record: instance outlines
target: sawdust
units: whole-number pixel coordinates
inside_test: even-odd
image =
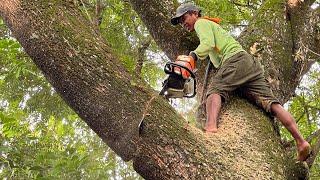
[[[272,128],[260,127],[257,125],[262,124],[258,121],[265,121],[265,124],[271,124],[267,118],[261,119],[260,120],[261,114],[260,110],[256,109],[253,114],[249,114],[246,112],[242,112],[237,109],[236,105],[234,105],[223,112],[222,112],[217,133],[207,134],[197,128],[191,127],[188,129],[197,136],[196,139],[203,139],[206,143],[206,147],[210,152],[207,153],[216,155],[215,159],[218,164],[222,164],[232,174],[231,178],[244,179],[250,179],[254,178],[263,179],[280,179],[285,177],[277,160],[274,160],[274,152],[279,153],[273,147],[274,143],[279,143],[277,140],[266,138],[261,141],[261,137],[265,137],[268,133],[264,133],[264,131],[272,131]],[[248,108],[256,108],[253,106],[248,106]]]

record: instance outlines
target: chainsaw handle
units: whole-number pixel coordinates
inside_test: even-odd
[[[188,96],[186,95],[182,96],[184,97],[191,98],[195,96],[196,94],[196,79],[194,73],[188,68],[182,65],[172,62],[167,62],[165,66],[164,67],[164,72],[167,74],[172,75],[170,74],[176,75],[178,74],[174,72],[174,67],[177,67],[182,68],[189,72],[192,79],[193,79],[194,83],[193,90],[194,88],[193,94]],[[162,91],[166,88],[162,88],[164,89],[160,92],[160,95],[164,93],[164,91]],[[181,73],[180,76],[182,77]]]
[[[174,67],[178,67],[184,69],[189,72],[191,77],[194,79],[195,79],[195,75],[194,74],[190,69],[182,65],[172,62],[167,62],[165,66],[164,65],[164,70],[166,74],[177,74],[174,71]]]
[[[187,96],[188,95],[184,95],[184,97],[191,98],[195,96],[196,94],[196,81],[194,78],[194,83],[193,90],[194,88],[193,93],[194,94]]]

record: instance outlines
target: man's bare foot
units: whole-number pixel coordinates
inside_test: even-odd
[[[293,8],[297,6],[303,2],[305,0],[288,0],[288,4],[290,8]]]
[[[205,133],[217,133],[218,129],[216,128],[209,127],[205,127],[204,129]]]
[[[310,144],[306,141],[305,141],[302,143],[297,145],[298,153],[297,160],[301,161],[305,161],[309,156],[311,149],[311,148]]]

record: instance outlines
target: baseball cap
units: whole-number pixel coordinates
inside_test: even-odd
[[[182,16],[189,11],[196,11],[201,12],[201,11],[197,6],[192,3],[184,3],[186,4],[181,4],[176,10],[176,15],[171,18],[171,22],[174,26],[175,25],[179,24],[179,20],[181,16]]]

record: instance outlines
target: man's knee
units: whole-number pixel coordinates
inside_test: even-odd
[[[210,101],[208,102],[217,101],[221,101],[221,99],[222,99],[220,94],[216,93],[214,93],[210,94],[207,98],[207,102]]]
[[[278,103],[272,102],[274,103],[271,103],[270,107],[270,111],[274,116],[278,116],[279,114],[280,112],[280,114],[285,111],[282,105]]]
[[[272,112],[275,116],[278,119],[284,124],[282,125],[288,126],[293,125],[294,121],[294,120],[291,114],[286,110],[285,110],[281,104],[277,104],[275,103],[271,105],[271,108]]]

